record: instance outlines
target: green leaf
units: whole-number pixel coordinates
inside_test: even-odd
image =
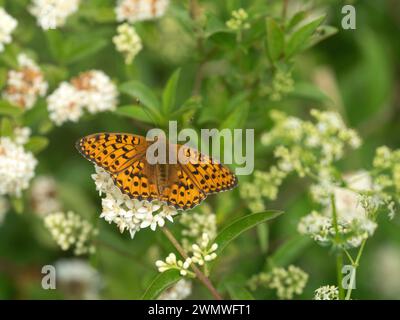
[[[178,270],[168,270],[162,273],[159,273],[146,290],[142,297],[142,300],[153,300],[157,298],[163,291],[178,281],[182,278]]]
[[[171,110],[175,107],[176,99],[177,87],[180,75],[180,69],[177,69],[172,75],[169,79],[164,89],[162,97],[162,110],[164,114],[164,115],[168,115]]]
[[[219,129],[229,128],[233,129],[234,128],[239,128],[246,122],[248,114],[249,108],[249,104],[246,100],[244,102],[237,105],[234,109],[234,110],[230,111],[229,114],[221,124]]]
[[[23,109],[13,105],[8,102],[4,100],[0,100],[0,115],[2,115],[16,117],[20,116],[23,112]]]
[[[9,137],[13,135],[13,125],[10,119],[8,118],[4,118],[1,120],[1,124],[0,129],[1,129],[0,133],[0,136],[7,136]]]
[[[119,107],[115,110],[115,114],[126,117],[133,118],[133,119],[152,124],[154,124],[154,121],[149,113],[143,106],[137,105],[128,105]]]
[[[134,98],[139,100],[139,102],[149,110],[156,119],[157,121],[161,120],[160,110],[161,108],[159,100],[147,86],[137,81],[130,81],[122,84],[119,86],[120,91]]]
[[[257,225],[257,234],[259,243],[261,250],[261,252],[265,253],[268,251],[269,241],[269,227],[267,223],[265,223]]]
[[[325,18],[325,16],[323,16],[303,26],[293,33],[290,37],[286,46],[285,53],[288,58],[301,51],[307,46],[308,42],[315,31]]]
[[[275,61],[279,60],[280,57],[282,57],[284,50],[284,34],[281,28],[274,19],[271,18],[267,18],[266,22],[267,28],[267,47],[270,59],[274,62]]]
[[[233,300],[254,300],[254,298],[252,294],[244,287],[243,286],[231,283],[226,283],[225,286],[230,296]]]
[[[259,224],[275,218],[282,214],[282,211],[277,211],[272,210],[263,212],[251,214],[237,219],[228,226],[221,231],[213,241],[218,244],[218,248],[216,252],[218,256],[229,243],[235,239],[244,232]],[[210,263],[211,266],[215,260]]]
[[[0,68],[0,89],[6,84],[7,78],[7,74],[8,72],[6,68]]]
[[[291,30],[295,27],[303,20],[307,17],[308,13],[305,11],[300,11],[293,15],[293,16],[289,21],[287,25],[287,30]]]
[[[223,21],[219,20],[215,15],[208,15],[204,33],[204,37],[207,38],[215,34],[223,32],[228,33],[233,32],[226,25]]]
[[[47,147],[49,143],[49,141],[46,137],[40,136],[34,136],[29,139],[25,146],[25,149],[34,153],[35,154],[39,153]]]
[[[23,212],[24,208],[24,201],[22,197],[13,197],[10,199],[12,207],[15,211],[16,213],[21,214]]]
[[[73,38],[66,42],[65,45],[63,59],[65,63],[71,64],[95,54],[104,48],[109,42],[105,39],[99,38],[95,38],[91,40],[87,39]]]
[[[274,267],[283,267],[287,265],[296,259],[299,255],[303,253],[306,248],[312,243],[311,239],[302,235],[296,235],[282,245],[267,259],[266,268],[268,270]]]
[[[336,27],[325,25],[321,26],[319,26],[315,33],[311,38],[305,49],[307,49],[328,38],[332,36],[338,32],[338,30]]]
[[[324,102],[324,103],[332,101],[330,97],[328,96],[316,86],[314,84],[303,82],[299,82],[295,84],[293,91],[289,94],[290,96],[299,97],[299,98],[313,100],[319,102]]]
[[[54,60],[59,62],[62,61],[64,54],[63,50],[64,46],[63,39],[61,32],[58,30],[49,30],[45,32],[47,43],[47,45],[52,56]]]

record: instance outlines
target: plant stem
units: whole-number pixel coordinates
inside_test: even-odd
[[[342,285],[343,276],[342,272],[343,264],[343,253],[340,249],[336,254],[337,279],[339,291],[339,299],[342,300],[345,298],[345,294],[344,289]],[[334,194],[331,194],[331,198],[332,214],[333,224],[335,232],[335,238],[337,247],[338,246],[340,242],[340,238],[338,224],[338,220],[335,201],[335,197]]]
[[[218,300],[222,300],[222,298],[210,281],[200,269],[192,263],[191,268],[195,273],[197,277],[204,285],[210,292],[215,299]],[[174,246],[176,249],[184,259],[188,259],[188,256],[183,248],[171,232],[167,227],[163,227],[162,230],[166,236]]]
[[[366,238],[362,243],[358,252],[356,259],[352,265],[354,269],[351,279],[349,288],[348,288],[345,300],[350,300],[352,291],[352,288],[355,280],[357,268],[358,268],[361,257],[366,243]]]

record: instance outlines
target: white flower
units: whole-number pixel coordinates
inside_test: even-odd
[[[211,239],[215,238],[217,234],[216,215],[204,209],[202,213],[192,212],[188,212],[190,213],[183,212],[178,222],[184,227],[181,233],[183,237],[182,242],[183,247],[188,250],[191,248],[191,243],[196,242],[200,242],[204,233],[206,233]],[[207,208],[206,206],[201,208]]]
[[[68,213],[58,212],[47,215],[44,219],[44,223],[46,227],[50,232],[52,236],[59,246],[65,251],[71,248],[74,248],[74,255],[80,255],[95,252],[95,248],[92,242],[93,238],[97,235],[98,231],[90,223],[71,211],[67,212]]]
[[[158,300],[182,300],[186,298],[191,294],[192,290],[192,282],[184,279],[181,279],[175,284],[171,287],[165,290],[158,298]]]
[[[57,125],[61,125],[63,123],[67,121],[77,122],[83,114],[83,105],[78,91],[70,84],[66,82],[62,82],[60,86],[50,95],[47,98],[47,102],[49,114],[50,119]]]
[[[315,293],[314,300],[338,300],[339,298],[339,291],[337,287],[335,286],[325,285],[327,286],[323,286],[315,290]]]
[[[132,238],[139,229],[149,228],[154,231],[157,227],[161,227],[165,225],[165,220],[173,221],[173,217],[177,212],[175,208],[159,201],[154,200],[150,202],[145,200],[141,201],[130,198],[124,194],[115,186],[113,181],[109,174],[102,168],[95,166],[96,174],[91,175],[95,183],[96,187],[100,195],[105,194],[105,196],[102,200],[102,212],[100,216],[110,223],[115,223],[121,232],[128,230]]]
[[[95,113],[116,109],[118,92],[115,86],[104,72],[96,70],[92,70],[80,74],[78,77],[71,79],[70,83],[66,82],[62,82],[60,86],[47,98],[48,109],[50,114],[50,119],[58,125],[68,121],[77,122],[83,114],[85,108],[91,113]]]
[[[52,29],[56,29],[56,28],[64,25],[66,21],[69,16],[77,11],[79,6],[80,0],[32,0],[32,4],[29,8],[29,12],[37,18],[37,22],[40,27],[45,30]]]
[[[77,89],[81,97],[81,101],[90,113],[96,113],[106,111],[112,111],[116,108],[118,92],[116,87],[105,73],[99,70],[91,70],[80,74],[79,76],[71,80],[72,85]]]
[[[9,195],[20,197],[22,191],[28,188],[30,180],[33,178],[35,169],[37,162],[32,153],[25,151],[23,147],[15,143],[9,137],[0,137],[0,195],[10,194]]]
[[[124,55],[126,64],[131,64],[136,55],[142,50],[142,42],[134,27],[130,26],[127,22],[123,24],[118,26],[117,30],[118,34],[113,37],[113,41],[116,47],[116,50],[120,52]]]
[[[28,127],[18,127],[14,129],[14,133],[13,134],[15,143],[19,145],[25,145],[28,141],[30,137],[31,133],[31,129]]]
[[[18,69],[9,71],[7,76],[5,89],[3,93],[3,97],[12,104],[25,109],[31,109],[35,104],[38,97],[43,97],[46,93],[48,87],[48,83],[45,80],[42,72],[37,64],[25,54],[19,54],[17,58],[18,62]]]
[[[0,226],[1,226],[10,207],[8,200],[4,197],[0,196]]]
[[[169,4],[169,0],[151,0],[153,1],[145,0],[119,0],[115,10],[118,22],[127,21],[131,23],[146,20],[158,18],[164,15],[167,8]]]
[[[179,260],[177,260],[176,256],[174,253],[170,253],[165,260],[165,262],[161,260],[157,260],[155,263],[156,267],[157,267],[159,272],[164,272],[168,270],[175,269],[179,271],[182,276],[190,275],[193,276],[195,274],[188,270],[192,262],[191,258],[187,258],[185,261]]]
[[[99,293],[101,286],[101,281],[100,276],[96,270],[86,261],[78,259],[61,259],[55,263],[56,275],[58,289],[59,289],[65,294],[67,299],[88,299],[90,300],[99,298]]]
[[[193,262],[201,266],[205,264],[205,262],[208,262],[213,260],[216,259],[217,255],[215,252],[218,248],[218,244],[216,243],[209,245],[210,239],[207,233],[203,233],[201,240],[201,241],[196,244],[192,244],[192,250],[193,256],[191,259]]]
[[[10,43],[12,39],[11,34],[17,26],[17,20],[15,19],[7,13],[4,9],[4,8],[0,7],[0,51],[1,53],[4,49],[4,45]]]
[[[33,180],[31,191],[31,201],[33,210],[39,215],[45,216],[51,213],[57,212],[61,210],[61,204],[57,197],[57,187],[54,178],[47,176],[40,176]]]

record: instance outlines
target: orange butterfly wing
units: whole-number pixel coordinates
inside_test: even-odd
[[[146,141],[145,137],[129,134],[101,133],[87,136],[77,142],[76,147],[84,157],[109,172],[116,186],[125,194],[132,198],[143,200],[160,200],[179,209],[190,209],[197,205],[206,198],[208,194],[219,192],[231,189],[237,185],[237,178],[227,167],[207,156],[200,153],[195,149],[184,146],[176,145],[177,154],[180,150],[191,160],[187,163],[159,165],[150,165],[146,160],[146,151],[151,142]],[[159,175],[159,166],[166,166],[167,178],[162,180]]]

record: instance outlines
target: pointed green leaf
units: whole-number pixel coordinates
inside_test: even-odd
[[[166,271],[158,274],[147,289],[142,297],[142,300],[153,300],[157,298],[163,291],[181,279],[182,277],[179,272],[180,271],[174,270],[168,270]]]
[[[130,81],[122,84],[119,86],[120,91],[136,99],[151,112],[152,116],[154,116],[157,121],[160,121],[162,118],[160,112],[161,108],[159,100],[147,86],[137,81]]]
[[[289,31],[296,27],[299,23],[307,17],[308,13],[307,11],[300,11],[296,13],[295,13],[291,19],[289,21],[287,25],[287,30]]]
[[[25,146],[25,149],[34,153],[35,154],[39,153],[47,147],[49,143],[49,141],[46,137],[40,136],[34,136],[29,139]]]
[[[290,239],[278,248],[271,256],[267,258],[266,268],[267,270],[274,267],[282,267],[286,266],[294,261],[298,256],[304,252],[304,250],[313,242],[310,238],[300,235],[296,235]]]
[[[315,31],[325,18],[325,15],[303,26],[294,32],[290,37],[286,46],[285,51],[287,57],[290,57],[297,53],[301,51],[307,46],[308,42]]]
[[[237,219],[221,231],[213,241],[218,244],[218,248],[216,252],[218,256],[229,243],[235,239],[244,232],[254,227],[259,224],[277,217],[283,213],[282,211],[277,211],[271,210],[263,212],[251,214]],[[215,260],[210,263],[210,266],[214,265],[212,264]]]
[[[8,102],[4,100],[0,100],[0,115],[4,115],[13,117],[17,117],[21,115],[23,113],[23,109],[13,105]]]
[[[22,197],[13,197],[10,199],[12,207],[15,211],[16,213],[21,214],[23,212],[24,208],[24,201]]]
[[[267,47],[270,59],[274,62],[275,61],[279,60],[280,57],[282,57],[284,50],[284,34],[281,28],[275,20],[271,18],[267,18],[266,24],[267,26]]]
[[[137,105],[128,105],[119,107],[115,110],[115,114],[131,118],[147,123],[153,124],[155,123],[154,119],[152,119],[151,115],[143,106]]]
[[[0,136],[8,136],[8,137],[13,135],[13,125],[10,119],[8,118],[4,118],[2,119],[1,120],[1,124],[0,122],[1,128],[0,126],[1,131],[0,132]]]
[[[177,88],[178,83],[180,75],[180,69],[177,69],[172,75],[169,79],[164,89],[162,97],[162,110],[164,114],[164,115],[168,115],[171,110],[175,107]]]

